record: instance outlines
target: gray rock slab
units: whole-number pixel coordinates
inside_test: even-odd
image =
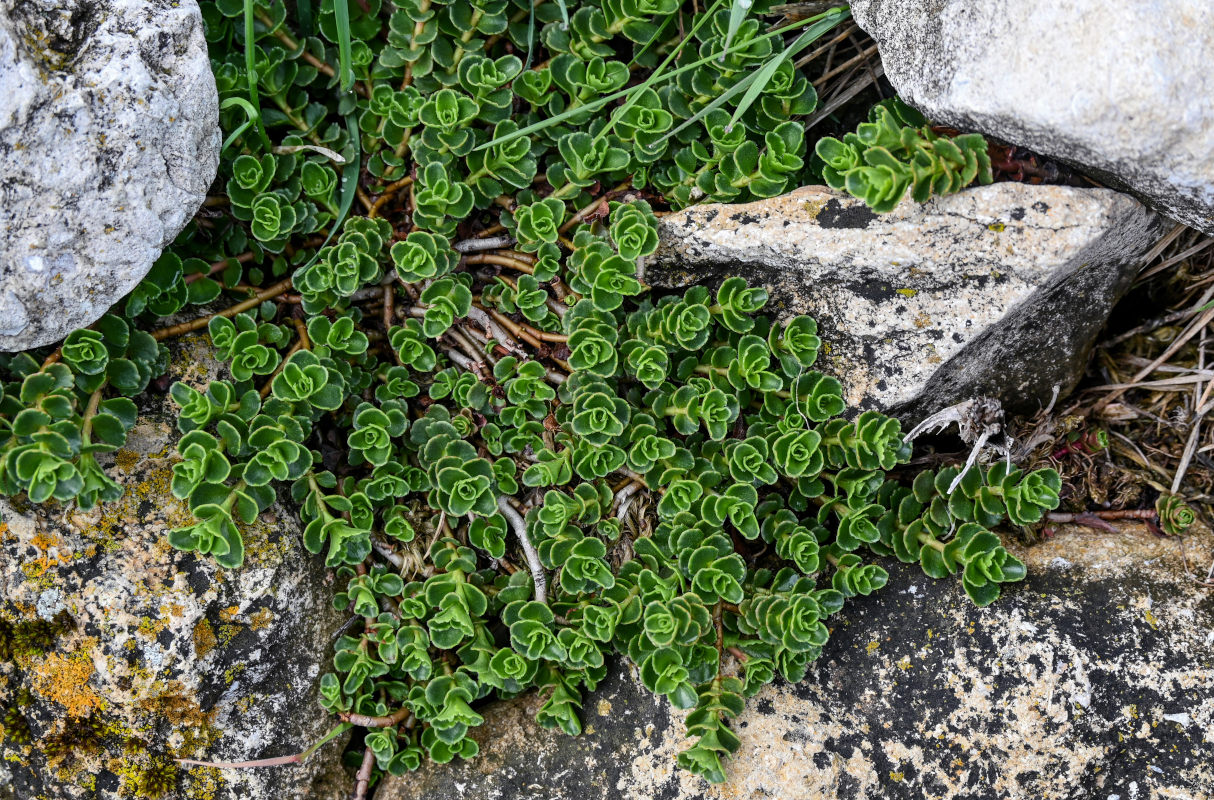
[[[1159,538],[1140,528],[1113,536],[1072,529],[1024,553],[1030,575],[986,609],[973,607],[954,580],[932,581],[916,566],[889,563],[890,583],[874,596],[852,599],[831,622],[831,638],[801,684],[771,684],[750,700],[733,726],[742,741],[739,752],[726,763],[728,782],[715,787],[675,767],[675,755],[687,745],[682,713],[649,694],[626,667],[617,665],[601,687],[584,698],[582,737],[541,729],[533,720],[543,698],[532,696],[488,708],[485,726],[472,732],[482,750],[472,761],[424,766],[419,772],[386,780],[375,800],[772,800],[989,800],[1092,800],[1096,798],[1206,798],[1214,787],[1209,751],[1214,721],[1214,669],[1210,657],[1214,599],[1186,567],[1204,574],[1214,556],[1214,539],[1206,529],[1183,540]]]
[[[983,132],[1078,166],[1112,184],[1128,188],[1174,219],[1214,235],[1214,82],[1214,5],[1205,0],[1070,0],[1061,3],[1044,0],[856,0],[850,5],[856,22],[876,40],[886,75],[902,98],[921,109],[932,121]]]
[[[861,201],[822,187],[804,187],[786,195],[749,204],[694,206],[660,220],[660,247],[645,266],[646,281],[661,288],[675,288],[739,275],[770,290],[769,310],[781,318],[806,313],[817,319],[824,347],[816,367],[841,379],[850,407],[881,409],[912,420],[974,395],[998,396],[1009,409],[1035,410],[1050,399],[1054,385],[1067,392],[1080,377],[1092,343],[1140,267],[1142,254],[1157,238],[1161,219],[1132,197],[1111,190],[999,183],[918,204],[908,199],[888,214],[875,215]]]
[[[0,350],[13,351],[53,343],[77,328],[89,325],[136,285],[201,204],[217,170],[219,152],[218,99],[197,3],[189,0],[0,0]]]
[[[334,722],[318,703],[318,678],[331,667],[332,644],[346,617],[332,609],[333,581],[321,562],[305,550],[296,513],[274,504],[251,526],[242,526],[247,558],[241,570],[222,570],[208,557],[172,549],[167,531],[191,522],[188,506],[170,494],[171,469],[176,460],[176,408],[166,395],[149,395],[125,448],[98,460],[126,490],[122,499],[87,512],[51,503],[38,506],[0,499],[0,623],[12,656],[0,662],[0,717],[14,711],[29,729],[24,743],[7,731],[0,739],[0,756],[9,776],[0,775],[0,793],[24,800],[117,800],[131,797],[148,767],[175,757],[215,761],[241,761],[297,754],[319,740]],[[351,783],[340,767],[341,741],[331,743],[304,765],[262,769],[183,768],[162,800],[282,800],[345,800]],[[210,357],[209,336],[189,336],[172,344],[173,375],[201,389],[226,370]],[[50,641],[33,648],[14,643],[13,633],[60,616]],[[83,730],[90,719],[104,730],[67,748],[52,746],[66,732]]]

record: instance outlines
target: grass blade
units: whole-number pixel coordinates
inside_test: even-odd
[[[338,36],[340,88],[342,92],[348,92],[352,87],[355,80],[352,65],[352,43],[349,16],[348,0],[335,0],[334,7],[335,20]]]
[[[258,113],[249,115],[254,121],[264,149],[269,151],[272,147],[261,116],[260,111],[258,84],[258,74],[255,66],[254,49],[254,0],[244,0],[243,6],[244,24],[246,79],[250,105]]]
[[[724,46],[726,51],[727,50],[745,18],[749,12],[753,4],[753,0],[733,0]],[[723,51],[719,59],[723,63],[727,52]]]
[[[782,63],[793,58],[802,50],[850,16],[850,11],[827,11],[826,17],[801,33],[799,37],[782,51],[777,57],[771,59],[756,73],[738,104],[728,124],[730,130],[758,97],[769,82]]]
[[[587,104],[566,111],[562,113],[525,127],[513,133],[497,137],[474,149],[482,150],[523,137],[564,121],[569,118],[582,113],[595,111],[643,87],[650,87],[669,80],[681,74],[704,65],[719,57],[721,53],[729,53],[736,49],[738,45],[732,45],[718,53],[714,53],[673,70],[655,79],[652,75],[650,80],[636,86],[625,88]],[[816,17],[798,21],[779,30],[761,34],[757,39],[781,35],[788,32],[811,24],[820,19]]]

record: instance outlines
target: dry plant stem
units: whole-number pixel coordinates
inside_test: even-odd
[[[1204,239],[1197,244],[1176,255],[1171,257],[1150,269],[1139,276],[1139,281],[1145,280],[1179,263],[1188,259],[1202,251],[1214,243],[1214,237]]]
[[[356,777],[354,791],[352,795],[352,800],[365,800],[371,779],[375,762],[375,758],[373,750],[369,746],[365,748],[362,763]]]
[[[464,256],[464,263],[472,265],[481,264],[491,264],[508,267],[527,274],[534,274],[534,268],[530,265],[511,257],[498,254],[476,254]]]
[[[473,305],[474,308],[479,308],[489,314],[493,320],[503,327],[515,337],[534,347],[538,348],[542,346],[541,342],[522,328],[516,323],[493,309],[486,308],[482,306]]]
[[[303,341],[296,341],[283,358],[278,365],[267,379],[262,387],[259,391],[260,396],[263,400],[271,393],[273,381],[283,370],[287,362],[295,353],[303,348]]]
[[[511,353],[518,356],[528,356],[527,351],[519,345],[516,339],[493,320],[486,312],[484,308],[474,305],[469,312],[468,317],[479,325],[500,344]]]
[[[385,331],[389,331],[393,325],[394,307],[394,292],[392,284],[388,284],[383,287],[383,306],[382,319]]]
[[[413,180],[412,176],[407,176],[387,186],[374,202],[368,210],[368,218],[376,218],[380,210],[400,189],[408,187],[413,184]]]
[[[569,220],[559,228],[559,232],[563,234],[579,223],[587,216],[594,212],[605,204],[609,196],[614,195],[627,190],[631,185],[631,178],[624,181],[616,187],[603,195],[602,197],[597,198],[580,210]]]
[[[1115,390],[1100,400],[1094,407],[1094,411],[1098,413],[1110,403],[1118,398],[1133,385],[1142,380],[1158,367],[1166,362],[1190,340],[1214,320],[1214,307],[1204,313],[1188,326],[1184,333],[1177,337],[1162,354],[1136,374],[1127,385]]]
[[[858,94],[869,86],[872,81],[884,74],[883,66],[878,65],[870,72],[866,73],[865,79],[856,82],[846,90],[835,97],[805,122],[805,129],[808,131],[848,102]]]
[[[297,332],[300,338],[300,344],[303,349],[311,350],[311,343],[305,326],[302,319],[298,317],[293,317],[292,321]]]
[[[1214,380],[1206,380],[1204,388],[1200,382],[1194,388],[1194,409],[1190,432],[1187,438],[1184,449],[1171,486],[1172,493],[1178,492],[1195,452],[1202,428],[1205,414],[1209,412],[1211,405],[1206,402],[1214,386]],[[1204,372],[1205,364],[1205,349],[1208,342],[1209,332],[1208,327],[1202,329],[1202,335],[1197,351],[1197,372]]]
[[[499,324],[508,328],[515,336],[529,340],[536,340],[557,343],[564,343],[569,340],[567,335],[541,331],[523,323],[515,322],[494,309],[484,308]]]
[[[301,754],[286,756],[250,761],[236,762],[216,762],[187,759],[174,759],[177,763],[190,766],[199,766],[226,769],[234,769],[268,767],[302,763],[303,759]]]
[[[462,254],[488,250],[507,248],[515,245],[515,240],[509,236],[496,236],[490,237],[464,239],[452,245],[452,249]]]
[[[643,488],[639,482],[632,480],[618,492],[616,494],[613,507],[617,509],[616,513],[617,519],[623,519],[626,515],[632,503],[633,498],[637,491]]]
[[[871,47],[867,48],[852,58],[837,66],[814,81],[813,85],[815,89],[820,89],[829,79],[862,61],[867,61],[868,58],[877,53],[877,45],[873,44]]]
[[[496,224],[474,234],[474,238],[483,238],[497,235],[507,230],[503,224]]]
[[[832,39],[819,47],[807,55],[797,60],[794,64],[794,69],[799,69],[825,53],[833,47],[841,43],[849,37],[855,30],[856,26],[850,23],[842,32]]]
[[[1152,509],[1132,509],[1128,510],[1112,510],[1071,513],[1051,512],[1045,516],[1048,521],[1054,523],[1072,523],[1084,517],[1093,517],[1103,520],[1144,519],[1154,519],[1158,516],[1156,511]]]
[[[160,329],[151,333],[156,340],[161,340],[183,334],[206,327],[214,317],[225,317],[229,318],[254,307],[285,292],[292,287],[292,280],[288,278],[262,291],[255,296],[215,314],[208,315],[192,321]]]
[[[547,582],[543,567],[535,550],[528,536],[523,518],[505,497],[498,497],[498,507],[506,518],[515,534],[520,541],[532,576],[535,590],[535,599],[546,604]]]
[[[1192,307],[1172,312],[1166,315],[1153,319],[1100,344],[1100,348],[1107,349],[1136,336],[1179,321],[1191,316],[1199,311],[1214,295],[1214,288],[1210,288]],[[1143,363],[1149,363],[1143,359]]]

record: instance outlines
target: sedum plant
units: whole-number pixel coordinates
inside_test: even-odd
[[[985,139],[979,134],[965,134],[952,137],[936,134],[919,112],[895,98],[873,105],[866,121],[842,138],[824,137],[817,142],[814,151],[823,164],[822,174],[826,184],[863,200],[876,212],[891,211],[909,191],[915,202],[923,202],[933,195],[952,194],[976,181],[987,185],[994,180]]]
[[[917,200],[990,177],[980,137],[939,138],[902,104],[881,104],[855,135],[819,142],[811,160],[802,121],[818,107],[815,90],[790,57],[847,19],[841,8],[775,29],[717,3],[493,0],[322,1],[305,20],[269,0],[202,0],[227,139],[220,169],[221,211],[193,222],[113,315],[69,337],[57,354],[6,356],[0,420],[0,492],[93,505],[120,492],[94,458],[121,445],[137,414],[131,399],[167,368],[162,339],[203,326],[230,375],[207,385],[172,384],[181,434],[171,487],[196,518],[168,535],[172,544],[237,569],[244,561],[243,527],[288,495],[304,522],[303,543],[340,578],[335,606],[351,616],[321,683],[322,705],[346,725],[362,725],[377,775],[408,773],[423,762],[474,756],[482,701],[542,691],[539,724],[577,734],[583,697],[603,679],[612,653],[633,661],[645,686],[689,712],[682,767],[718,783],[739,741],[728,722],[775,675],[798,681],[829,640],[828,619],[852,597],[878,591],[888,579],[880,558],[918,563],[929,576],[957,579],[976,604],[988,604],[1025,569],[990,530],[999,524],[1033,525],[1058,504],[1059,478],[1052,470],[974,469],[949,493],[957,468],[911,474],[899,421],[874,412],[848,416],[838,381],[813,370],[821,343],[813,319],[765,315],[767,292],[738,278],[661,297],[644,284],[642,264],[658,248],[658,214],[704,200],[743,201],[776,195],[817,176],[886,211],[909,189]],[[241,301],[220,313],[155,330],[155,320],[223,296]]]

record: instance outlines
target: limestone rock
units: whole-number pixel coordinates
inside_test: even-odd
[[[149,401],[124,447],[101,465],[127,489],[122,499],[84,514],[73,507],[0,501],[0,643],[9,650],[0,663],[0,755],[9,775],[0,774],[0,798],[6,782],[16,799],[111,800],[130,797],[151,768],[174,756],[213,761],[240,761],[299,753],[322,737],[332,723],[317,701],[318,678],[330,665],[332,642],[345,619],[330,607],[333,588],[322,564],[303,548],[296,514],[276,505],[245,530],[246,562],[242,570],[222,570],[209,558],[173,550],[166,532],[191,520],[188,507],[169,493],[177,417],[167,396]],[[349,782],[338,764],[340,744],[329,745],[304,766],[235,770],[191,767],[173,778],[166,800],[256,800],[345,798]],[[195,336],[176,346],[177,376],[201,388],[219,372],[206,337]]]
[[[626,669],[617,667],[600,689],[583,699],[584,735],[574,738],[539,728],[533,719],[542,697],[491,706],[484,727],[475,731],[482,753],[468,762],[424,766],[420,772],[386,781],[375,800],[615,800],[622,797],[673,800],[811,800],[915,800],[1147,798],[1205,798],[1214,785],[1208,754],[1214,730],[1214,667],[1209,659],[1214,602],[1189,567],[1204,577],[1214,555],[1214,538],[1207,529],[1184,540],[1158,538],[1140,528],[1116,536],[1071,529],[1024,553],[1030,576],[985,610],[973,607],[954,580],[932,581],[916,566],[889,564],[890,584],[872,597],[852,599],[832,622],[832,637],[802,683],[765,686],[733,726],[742,741],[738,754],[727,763],[728,781],[716,787],[674,767],[675,755],[685,746],[683,715],[648,693]]]
[[[217,93],[196,0],[0,0],[0,213],[0,350],[15,351],[51,343],[94,321],[136,285],[201,204],[217,170],[220,142]]]
[[[782,318],[807,312],[817,320],[824,347],[817,368],[841,379],[849,407],[875,408],[913,419],[978,394],[996,396],[1008,407],[1034,410],[1048,402],[1055,384],[1065,392],[1081,377],[1089,348],[1140,267],[1140,255],[1156,238],[1159,218],[1131,197],[1109,190],[999,183],[918,204],[908,199],[889,214],[875,215],[861,201],[822,187],[805,187],[783,196],[748,204],[694,206],[660,220],[661,246],[644,268],[647,282],[670,289],[740,275],[770,289],[769,309]]]
[[[877,41],[885,74],[902,97],[919,108],[933,121],[979,131],[1075,165],[1134,192],[1176,220],[1214,235],[1214,105],[1204,100],[1214,95],[1214,73],[1202,66],[1214,62],[1214,6],[1205,0],[1158,0],[1146,5],[1128,0],[1076,0],[1059,4],[1040,0],[856,0],[850,5],[856,22]]]

